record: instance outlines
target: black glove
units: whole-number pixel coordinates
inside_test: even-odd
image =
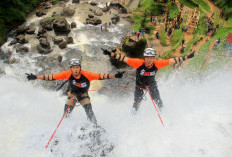
[[[195,57],[194,56],[195,51],[194,51],[186,57],[188,57],[188,59]]]
[[[119,72],[119,71],[115,74],[115,78],[122,78],[124,73],[125,73],[125,71]]]
[[[31,74],[26,73],[28,81],[37,79],[37,76],[31,73]]]
[[[106,49],[101,48],[103,52],[104,55],[109,55],[110,57],[111,53],[111,52]]]

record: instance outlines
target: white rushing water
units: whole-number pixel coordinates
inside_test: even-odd
[[[161,114],[165,127],[162,126],[155,110],[150,100],[148,99],[142,103],[139,112],[134,116],[131,115],[131,108],[133,101],[133,89],[129,96],[125,99],[109,97],[102,94],[95,93],[91,93],[91,99],[98,122],[107,132],[106,138],[116,146],[108,156],[117,157],[151,157],[155,156],[164,157],[183,157],[187,156],[194,157],[199,156],[206,157],[231,157],[232,153],[232,85],[231,78],[232,74],[229,72],[219,74],[211,79],[198,80],[194,80],[190,83],[173,78],[165,80],[159,79],[159,87],[165,106]],[[82,142],[81,140],[64,140],[60,144],[60,148],[55,154],[44,148],[56,126],[61,118],[66,97],[62,96],[55,92],[32,86],[31,82],[23,82],[7,76],[5,76],[0,79],[0,151],[1,157],[10,157],[31,156],[36,157],[47,156],[77,156],[85,152],[85,154],[92,154],[89,152],[79,148]],[[82,107],[76,107],[74,110],[70,119],[65,119],[61,124],[56,135],[60,138],[66,139],[68,134],[79,134],[74,128],[78,128],[85,125],[87,122],[86,116]]]

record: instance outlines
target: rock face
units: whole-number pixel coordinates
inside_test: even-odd
[[[90,5],[95,6],[98,4],[95,2],[90,2]]]
[[[102,23],[101,19],[100,19],[96,17],[92,18],[87,18],[86,21],[87,24],[97,25]]]
[[[102,12],[98,11],[97,11],[93,14],[97,16],[102,16],[104,14]]]
[[[72,3],[80,3],[80,0],[72,0]]]
[[[53,42],[54,40],[54,44],[58,44],[57,45],[63,41],[63,39],[59,37],[54,37]]]
[[[40,17],[44,15],[46,15],[46,10],[44,9],[40,9],[36,10],[36,16]]]
[[[59,48],[63,49],[66,48],[67,44],[67,42],[65,41],[63,41],[59,43]]]
[[[28,42],[25,37],[25,35],[21,34],[17,36],[16,39],[18,43],[23,44],[28,43]]]
[[[28,34],[34,34],[35,30],[36,30],[35,25],[36,24],[30,24],[28,30],[25,32]]]
[[[116,15],[117,16],[115,16],[111,18],[112,22],[112,24],[116,24],[120,21],[120,17]]]
[[[65,33],[69,33],[71,30],[70,26],[67,22],[65,18],[58,18],[60,19],[55,19],[53,22],[53,26],[55,33],[59,33],[57,34],[61,33],[61,34]]]
[[[74,22],[71,23],[71,28],[76,28],[76,23]]]
[[[141,41],[136,42],[130,39],[125,39],[122,45],[122,50],[128,54],[129,56],[134,57],[141,57],[143,54],[143,52],[147,44],[147,41],[144,39],[139,40]],[[125,41],[128,40],[130,41]]]
[[[3,60],[7,60],[11,57],[12,53],[12,51],[5,52],[1,50],[3,49],[0,48],[0,59]]]
[[[37,49],[40,54],[47,54],[51,52],[52,50],[50,46],[50,43],[46,40],[48,39],[42,38],[38,41],[41,42],[37,45]]]
[[[101,10],[104,12],[108,12],[110,9],[110,7],[106,7],[108,6],[105,7]]]
[[[20,44],[16,46],[16,53],[21,53],[19,54],[24,55],[29,52],[29,48],[23,45]]]
[[[72,44],[73,42],[73,38],[72,37],[68,37],[67,40],[67,44]]]
[[[30,27],[24,26],[19,26],[16,31],[17,34],[24,34],[29,28]]]
[[[70,8],[64,8],[63,11],[64,16],[73,16],[75,12],[75,10]]]
[[[40,24],[44,30],[51,31],[53,28],[53,24],[52,19],[48,17],[49,18],[45,18],[41,20],[40,19]]]

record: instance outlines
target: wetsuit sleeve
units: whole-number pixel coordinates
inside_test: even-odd
[[[100,73],[95,73],[87,71],[81,71],[81,74],[85,76],[89,81],[95,80],[99,80],[100,78]]]
[[[69,79],[70,75],[71,77],[72,72],[70,71],[64,71],[62,72],[57,74],[53,74],[53,79],[57,80],[64,79]]]
[[[136,69],[140,67],[144,62],[144,60],[140,59],[128,58],[128,60],[127,64],[135,68]]]
[[[170,59],[166,59],[168,60],[156,60],[154,61],[154,65],[159,69],[163,67],[168,66],[170,63]]]

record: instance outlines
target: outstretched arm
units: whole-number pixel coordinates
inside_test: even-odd
[[[103,49],[101,48],[103,52],[104,55],[110,55],[108,56],[112,57],[117,60],[120,61],[127,63],[128,63],[128,57],[124,56],[126,55],[120,54],[115,53],[115,51],[113,52],[108,51],[107,49]]]
[[[184,56],[172,58],[170,60],[170,64],[177,64],[186,60],[194,57],[194,55],[195,51],[192,52],[192,53],[187,56]]]
[[[125,73],[125,71],[119,72],[119,71],[115,74],[100,74],[100,76],[99,80],[109,79],[118,78],[122,78],[124,73]]]
[[[53,80],[68,79],[71,75],[71,71],[65,71],[63,72],[62,72],[58,74],[51,74],[39,75],[37,76],[31,73],[32,74],[28,74],[26,73],[28,81],[38,79],[51,81]]]

